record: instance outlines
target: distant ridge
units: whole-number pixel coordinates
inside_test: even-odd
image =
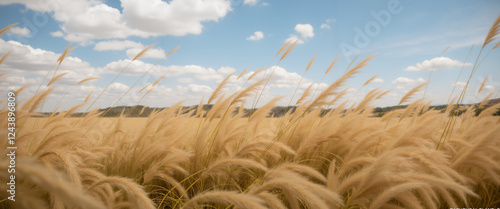
[[[149,107],[141,105],[135,106],[118,106],[116,107],[99,109],[98,112],[102,113],[101,117],[119,117],[123,113],[127,117],[148,117],[154,111],[160,111],[164,109],[170,107]],[[283,116],[288,111],[295,111],[296,106],[276,106],[272,108],[269,116],[278,117]],[[396,106],[378,107],[374,108],[373,113],[375,117],[381,117],[386,113],[395,109],[402,109],[407,107],[407,105],[399,105],[401,106]],[[182,114],[186,114],[190,112],[194,115],[199,105],[195,105],[193,106],[183,106]],[[500,97],[495,99],[491,99],[486,103],[485,107],[479,110],[475,110],[477,114],[485,108],[500,103]],[[435,110],[444,110],[447,105],[434,105],[429,107]],[[245,112],[244,116],[247,117],[250,113],[255,111],[257,109],[249,109],[245,108],[244,111]],[[476,109],[479,106],[479,103],[472,104],[461,104],[460,107],[468,107],[473,104]],[[203,110],[205,111],[209,110],[214,106],[211,104],[207,105],[203,105]],[[83,113],[76,113],[71,116],[75,117],[79,117],[83,115]],[[40,113],[40,116],[43,117],[50,115],[52,113],[48,113]],[[323,112],[325,113],[333,109],[324,109]],[[500,110],[495,114],[496,115],[500,115]]]

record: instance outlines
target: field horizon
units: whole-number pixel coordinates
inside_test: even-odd
[[[356,2],[345,1],[193,0],[57,0],[44,3],[21,0],[0,1],[0,90],[4,96],[0,98],[0,208],[11,209],[300,209],[406,209],[500,208],[500,84],[496,81],[499,75],[500,2],[487,0],[478,2],[460,0],[447,2],[396,0]]]

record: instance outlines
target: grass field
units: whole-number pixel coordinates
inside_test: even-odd
[[[265,78],[229,96],[220,94],[226,80],[222,82],[205,104],[215,104],[211,110],[193,109],[186,115],[180,104],[154,113],[147,118],[101,118],[95,109],[83,117],[70,117],[79,107],[63,112],[55,112],[47,118],[33,118],[51,90],[41,91],[16,108],[16,149],[15,176],[16,201],[7,201],[9,185],[0,183],[1,208],[242,208],[253,209],[268,208],[317,209],[340,208],[495,208],[500,206],[500,117],[493,116],[500,104],[489,107],[476,116],[471,106],[464,114],[456,115],[451,111],[461,102],[461,97],[453,99],[444,113],[429,108],[430,102],[415,97],[416,92],[423,91],[427,83],[416,86],[400,99],[399,104],[409,104],[407,108],[393,111],[379,118],[372,117],[372,103],[389,92],[377,88],[366,95],[364,100],[353,106],[347,105],[349,101],[344,96],[343,84],[362,70],[374,56],[370,56],[353,64],[344,75],[314,98],[308,90],[302,95],[295,111],[278,118],[269,118],[268,113],[280,98],[276,98],[261,107],[249,117],[243,117],[242,107],[247,98],[250,102],[265,84]],[[2,182],[9,182],[11,177],[6,171],[10,164],[9,149],[1,149],[0,178]],[[8,147],[8,120],[1,120],[1,143]],[[492,34],[488,34],[484,46],[497,35],[500,22],[500,16],[494,25]],[[10,118],[12,111],[6,106],[0,113],[0,118]],[[289,45],[282,48],[283,58],[294,48]],[[332,111],[320,116],[324,107],[335,107]],[[62,78],[56,76],[49,85]],[[82,105],[92,103],[87,99]]]

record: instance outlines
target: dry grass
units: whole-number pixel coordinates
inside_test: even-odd
[[[46,118],[33,118],[38,107],[52,91],[39,92],[17,110],[17,174],[18,201],[13,202],[3,199],[0,203],[0,208],[293,208],[407,208],[496,207],[500,206],[500,120],[492,115],[500,105],[496,105],[485,110],[476,118],[471,111],[448,118],[454,102],[444,114],[429,108],[429,103],[422,99],[412,102],[406,109],[396,110],[381,118],[372,117],[370,104],[389,92],[376,89],[367,94],[361,103],[345,109],[347,101],[335,106],[336,102],[344,101],[345,90],[341,90],[342,85],[367,65],[372,55],[358,63],[317,97],[310,98],[307,90],[295,112],[289,112],[281,118],[267,118],[269,111],[281,97],[274,99],[246,119],[240,108],[248,98],[253,97],[268,79],[257,81],[247,88],[227,97],[221,96],[221,90],[228,81],[223,81],[207,101],[215,106],[208,112],[198,109],[196,114],[180,114],[180,104],[152,114],[147,118],[101,118],[95,109],[82,118],[69,117],[79,106],[60,114],[54,113]],[[7,169],[6,149],[1,149],[0,179],[5,183],[9,177],[3,171]],[[0,142],[7,146],[7,120],[1,120]],[[410,97],[426,84],[416,87],[401,99],[401,103],[410,101]],[[287,56],[296,44],[287,44],[279,50],[285,51],[281,59]],[[0,184],[1,197],[8,197],[6,184]],[[321,109],[329,106],[337,108],[321,117]],[[0,113],[1,118],[7,118],[5,107]],[[441,138],[446,131],[446,142]]]

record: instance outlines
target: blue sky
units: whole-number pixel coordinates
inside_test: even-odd
[[[426,98],[436,104],[446,103],[454,85],[461,89],[466,81],[486,35],[499,13],[500,1],[422,1],[400,0],[370,1],[335,1],[219,0],[208,1],[196,0],[173,0],[169,1],[151,0],[51,0],[45,1],[8,0],[0,2],[0,28],[15,23],[19,24],[0,36],[0,56],[13,51],[0,67],[0,73],[6,73],[0,84],[3,91],[31,84],[22,95],[27,98],[34,94],[45,76],[54,74],[56,60],[70,42],[76,47],[58,69],[57,73],[68,73],[63,80],[53,85],[55,89],[44,110],[51,110],[57,106],[68,108],[81,102],[90,92],[94,99],[123,68],[123,72],[111,85],[94,107],[105,107],[114,104],[117,98],[128,92],[118,105],[170,106],[184,99],[187,105],[197,104],[203,98],[207,99],[220,81],[231,73],[235,73],[226,89],[228,94],[263,77],[264,72],[245,84],[246,79],[261,67],[276,69],[275,74],[264,94],[260,105],[276,96],[287,96],[278,104],[287,105],[297,85],[299,95],[311,84],[322,90],[342,75],[351,60],[359,53],[359,61],[374,53],[379,53],[366,68],[345,86],[351,88],[346,98],[358,101],[373,88],[390,89],[394,91],[374,104],[378,106],[395,105],[409,89],[427,80],[432,72]],[[494,98],[500,87],[499,54],[498,49],[490,51],[496,40],[484,49],[482,57],[490,52],[472,78],[465,103],[477,102],[493,91]],[[274,54],[288,40],[298,40],[297,46],[278,66]],[[164,75],[164,79],[143,99],[141,89]],[[139,60],[130,61],[138,52],[152,44],[156,45]],[[336,57],[340,57],[334,69],[321,80],[326,69]],[[363,83],[375,74],[380,74],[375,82],[364,87]],[[78,81],[90,77],[100,78],[77,86]],[[310,60],[316,54],[316,58],[310,70],[304,72]],[[486,87],[478,94],[479,86],[487,76]],[[179,45],[179,49],[166,58],[160,58]],[[248,71],[240,80],[235,79],[248,66]],[[476,44],[467,60],[467,55],[472,44]],[[463,65],[463,72],[456,82]],[[139,79],[147,71],[146,75]]]

